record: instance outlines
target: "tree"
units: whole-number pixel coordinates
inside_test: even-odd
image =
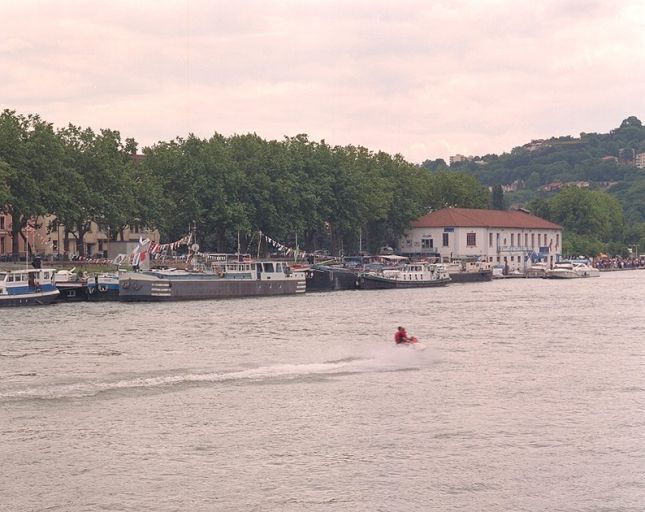
[[[58,135],[64,146],[64,175],[59,176],[59,182],[65,184],[65,189],[59,190],[57,203],[48,211],[56,215],[57,221],[64,225],[76,238],[76,252],[81,256],[85,255],[84,235],[91,229],[92,222],[96,223],[102,230],[118,233],[127,224],[133,225],[139,222],[135,214],[137,201],[135,194],[139,189],[133,178],[133,162],[131,152],[136,149],[136,143],[130,138],[124,146],[118,131],[103,129],[98,134],[89,128],[85,129],[70,124],[65,128],[59,130]]]
[[[429,208],[435,210],[448,207],[477,208],[485,208],[488,206],[489,192],[476,178],[465,173],[449,171],[441,171],[432,175],[430,183]]]
[[[9,181],[15,179],[14,171],[10,165],[2,160],[0,160],[0,211],[8,205],[10,198],[11,191],[9,187]]]
[[[642,127],[642,123],[638,118],[634,116],[631,116],[622,121],[620,128],[635,127]]]
[[[0,115],[0,161],[4,162],[1,171],[6,179],[0,193],[4,190],[4,199],[0,204],[0,208],[11,215],[12,253],[14,258],[18,258],[19,240],[21,236],[29,246],[29,241],[25,239],[23,232],[28,223],[47,213],[50,206],[56,199],[55,193],[57,186],[56,176],[62,161],[62,148],[51,125],[35,115],[18,115],[15,111],[5,110]]]
[[[491,197],[491,208],[495,210],[505,210],[504,197],[504,193],[501,185],[498,184],[493,186]]]
[[[563,252],[571,254],[578,253],[593,256],[604,250],[611,244],[619,243],[624,244],[624,221],[622,209],[618,200],[605,192],[588,190],[575,187],[565,187],[551,199],[542,199],[533,201],[530,205],[535,214],[562,225],[565,230],[564,239],[569,241],[563,247]]]

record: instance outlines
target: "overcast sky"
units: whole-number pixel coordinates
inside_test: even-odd
[[[269,140],[304,133],[335,146],[351,144],[402,155],[414,163],[456,154],[479,155],[508,151],[533,139],[590,132],[608,132],[631,114],[645,121],[645,0],[493,0],[487,1],[389,0],[279,0],[275,1],[121,0],[0,0],[0,107],[39,115],[59,127],[71,123],[85,127],[115,129],[143,145],[193,134],[206,139],[216,132],[226,135],[254,132]]]

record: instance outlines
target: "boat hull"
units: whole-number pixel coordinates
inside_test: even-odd
[[[491,281],[493,276],[492,270],[480,270],[482,271],[451,272],[449,273],[452,283],[461,283],[482,282]]]
[[[311,268],[306,271],[306,292],[352,290],[358,288],[358,277],[356,273],[346,269]]]
[[[206,276],[176,279],[145,275],[130,274],[120,278],[119,300],[127,302],[146,301],[153,301],[157,302],[166,301],[197,300],[222,299],[249,297],[292,295],[305,292],[306,286],[304,276],[300,279],[282,280],[228,279],[211,279]]]
[[[62,302],[75,302],[86,301],[88,297],[87,290],[88,292],[87,286],[83,285],[68,285],[56,284],[57,287],[60,293],[56,300]]]
[[[103,284],[99,283],[98,286],[93,283],[89,283],[87,287],[87,300],[92,301],[119,301],[119,287],[118,283],[114,284]]]
[[[589,271],[585,270],[571,271],[560,271],[556,269],[554,270],[547,270],[545,276],[546,278],[553,279],[575,279],[582,278],[599,277],[600,273],[597,269],[593,269]]]
[[[573,279],[582,278],[574,272],[559,272],[547,271],[545,275],[546,278],[551,279]]]
[[[452,280],[448,278],[443,278],[431,280],[412,280],[394,279],[375,275],[361,274],[358,279],[358,284],[359,288],[364,290],[377,289],[399,289],[420,288],[445,286]]]
[[[4,295],[0,295],[0,307],[36,306],[37,305],[47,305],[53,303],[59,297],[59,291],[55,288],[51,290],[46,290],[39,292]]]

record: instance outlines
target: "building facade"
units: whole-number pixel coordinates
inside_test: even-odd
[[[31,224],[38,227],[34,229],[30,227],[24,229],[19,239],[18,251],[20,256],[24,256],[27,250],[25,240],[28,240],[31,254],[35,254],[48,259],[73,259],[78,256],[77,238],[75,233],[68,230],[62,224],[52,230],[50,226],[55,217],[51,216],[45,216],[34,220]],[[86,258],[107,258],[112,259],[120,253],[127,252],[136,246],[140,238],[148,238],[158,243],[160,236],[158,231],[141,228],[137,226],[126,227],[119,237],[119,241],[111,240],[107,233],[101,230],[97,224],[92,222],[89,230],[83,237],[83,247]],[[8,259],[12,257],[12,239],[11,226],[12,220],[10,215],[0,213],[0,259]]]
[[[634,162],[636,167],[640,169],[645,169],[645,152],[641,153],[636,154]]]
[[[397,253],[406,256],[429,256],[440,257],[442,262],[460,258],[478,258],[493,265],[504,265],[509,271],[518,270],[522,273],[535,262],[543,262],[551,266],[560,260],[562,255],[562,227],[556,224],[522,211],[508,211],[458,208],[446,208],[426,215],[412,222],[410,228],[399,241]]]

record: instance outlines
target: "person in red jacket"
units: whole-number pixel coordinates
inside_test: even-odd
[[[405,327],[399,326],[394,336],[395,342],[397,344],[406,343],[410,343],[412,340],[412,338],[408,337]]]

